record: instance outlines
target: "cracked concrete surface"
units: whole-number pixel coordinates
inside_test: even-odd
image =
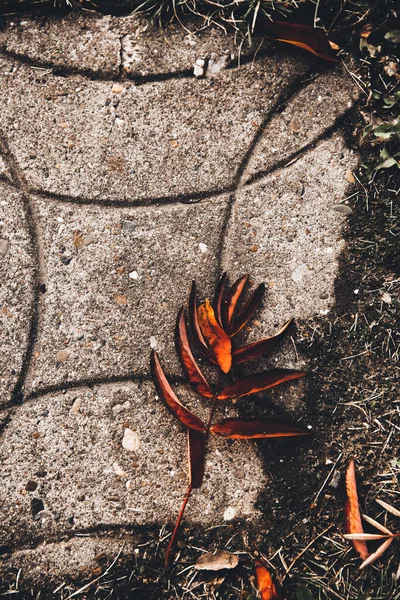
[[[219,31],[207,30],[196,37],[174,27],[162,36],[138,18],[78,17],[65,20],[41,19],[10,23],[0,35],[0,128],[0,269],[1,503],[4,514],[0,536],[4,577],[21,569],[23,579],[35,585],[90,573],[100,553],[113,557],[121,539],[127,539],[122,560],[132,557],[136,528],[173,522],[186,485],[187,471],[185,433],[158,400],[149,375],[150,342],[157,347],[167,372],[173,376],[180,398],[200,415],[205,408],[180,384],[182,373],[174,352],[173,334],[176,312],[186,298],[191,279],[197,278],[201,297],[211,294],[221,270],[227,269],[232,279],[247,271],[256,282],[267,281],[267,296],[262,310],[241,340],[269,335],[291,316],[304,320],[328,312],[334,300],[333,286],[343,245],[342,232],[346,217],[336,208],[346,200],[349,176],[358,158],[345,144],[344,129],[357,94],[352,81],[340,67],[328,68],[309,56],[257,41],[257,46],[244,52],[240,66],[234,44]],[[231,507],[236,517],[256,524],[260,513],[253,507],[268,478],[257,444],[219,441],[212,442],[207,458],[210,477],[192,498],[185,517],[190,524],[223,525],[225,509]],[[278,396],[290,417],[301,420],[303,382],[279,391]],[[275,365],[297,368],[307,365],[288,343],[273,359]],[[193,76],[193,66],[198,57],[226,67],[198,79]],[[135,432],[140,447],[132,454],[121,445],[126,428]],[[219,414],[236,414],[236,406],[222,406]]]

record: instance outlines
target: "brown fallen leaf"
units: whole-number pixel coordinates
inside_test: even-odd
[[[237,305],[242,295],[247,282],[249,277],[250,276],[246,275],[237,280],[231,287],[226,297],[225,312],[225,319],[223,319],[224,324],[226,329],[228,329],[231,322]]]
[[[239,561],[239,557],[229,552],[224,550],[220,550],[215,553],[206,553],[199,557],[194,565],[194,569],[199,570],[203,570],[218,571],[224,569],[233,569],[238,565]]]
[[[173,414],[181,423],[192,429],[200,431],[206,431],[206,428],[203,422],[186,408],[180,402],[173,391],[164,373],[155,350],[153,350],[151,354],[151,372],[158,392]]]
[[[188,446],[189,468],[189,483],[193,489],[200,488],[203,479],[205,467],[205,454],[206,434],[200,431],[190,428],[188,430]]]
[[[391,544],[394,538],[390,537],[384,541],[374,553],[373,553],[360,565],[360,569],[363,569],[378,559],[388,548]]]
[[[260,307],[263,297],[265,290],[265,284],[261,283],[256,289],[253,294],[247,302],[242,308],[239,312],[237,316],[233,319],[229,326],[228,332],[231,337],[235,335],[245,326],[256,310]]]
[[[240,364],[249,360],[257,358],[273,351],[283,339],[288,328],[293,323],[293,319],[290,319],[275,335],[258,341],[244,347],[234,350],[233,355],[233,364],[235,365]]]
[[[346,527],[347,534],[364,534],[359,506],[357,489],[355,471],[355,464],[353,458],[349,464],[346,473],[346,488],[347,500],[345,505]],[[353,540],[353,544],[360,557],[365,561],[369,556],[369,552],[366,544],[364,540]]]
[[[213,301],[213,306],[216,318],[220,326],[223,327],[223,323],[222,316],[224,308],[225,296],[225,285],[228,273],[224,272],[221,277],[217,285]]]
[[[221,328],[216,319],[214,311],[208,299],[206,299],[205,303],[198,308],[198,318],[201,331],[209,347],[212,351],[219,366],[224,373],[228,373],[231,368],[232,362],[232,347],[230,338],[225,331]]]
[[[391,505],[379,499],[376,499],[376,502],[381,506],[387,511],[397,517],[400,517],[400,511]]]
[[[213,392],[200,370],[195,360],[191,351],[187,334],[184,308],[181,308],[178,315],[177,321],[175,341],[176,341],[176,349],[184,370],[190,383],[194,390],[204,397],[209,398],[214,396]]]
[[[189,303],[188,309],[190,326],[192,334],[194,338],[196,344],[203,356],[210,360],[214,357],[212,357],[212,353],[208,347],[205,341],[199,324],[198,317],[197,307],[196,292],[196,284],[193,280],[189,297]]]
[[[282,600],[282,597],[278,593],[275,586],[269,571],[260,561],[256,561],[255,566],[257,587],[260,593],[261,600]]]
[[[227,385],[217,397],[220,400],[232,399],[246,396],[274,387],[286,382],[304,377],[306,372],[288,369],[274,369],[258,373],[237,381],[233,384]]]
[[[262,29],[267,37],[299,47],[319,57],[332,62],[338,62],[338,58],[333,50],[326,34],[321,30],[308,25],[278,21],[272,21],[266,17],[261,19]]]
[[[267,419],[250,419],[230,418],[222,421],[211,427],[210,431],[215,434],[232,439],[256,439],[267,438],[290,437],[310,435],[310,432],[283,422]]]

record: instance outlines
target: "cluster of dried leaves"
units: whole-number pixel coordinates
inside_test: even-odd
[[[284,336],[291,322],[286,323],[277,334],[240,348],[234,348],[234,338],[245,326],[261,304],[264,292],[264,284],[259,285],[247,301],[243,302],[244,293],[249,281],[249,275],[242,276],[231,287],[227,287],[227,276],[224,272],[217,286],[213,303],[207,299],[198,308],[196,294],[196,285],[193,281],[188,304],[188,319],[193,344],[208,363],[220,369],[221,384],[217,389],[208,382],[195,359],[189,339],[185,307],[179,311],[176,327],[176,349],[189,383],[193,390],[211,404],[208,422],[204,422],[182,404],[170,385],[155,351],[151,354],[151,370],[157,391],[174,416],[187,428],[188,438],[189,484],[165,557],[165,565],[167,569],[181,519],[192,490],[201,486],[204,474],[206,445],[210,434],[232,439],[278,438],[309,435],[308,431],[287,423],[266,418],[249,419],[229,418],[213,424],[213,417],[218,403],[248,396],[305,376],[305,372],[288,369],[273,369],[236,379],[234,373],[234,367],[273,351]]]
[[[346,473],[346,487],[347,499],[345,507],[346,523],[347,534],[344,535],[345,538],[352,541],[356,550],[363,561],[360,567],[362,569],[376,561],[389,547],[396,537],[400,537],[400,533],[393,533],[385,526],[367,515],[362,515],[362,518],[369,524],[376,528],[381,533],[365,533],[363,528],[359,504],[356,480],[354,460],[351,460]],[[396,517],[400,517],[400,511],[384,501],[378,499],[375,501],[387,511]],[[366,542],[369,541],[379,541],[383,540],[376,551],[370,554]],[[400,564],[397,574],[397,580],[400,576]]]

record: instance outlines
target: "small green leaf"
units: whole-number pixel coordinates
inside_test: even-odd
[[[373,134],[377,137],[384,139],[389,139],[394,136],[400,133],[400,120],[398,119],[392,123],[385,123],[373,129]]]
[[[370,124],[366,126],[363,131],[363,138],[364,138],[371,133],[373,129],[373,126],[374,125]]]
[[[297,589],[296,595],[296,599],[299,600],[314,600],[313,596],[310,590],[307,586],[303,585]]]
[[[385,169],[392,168],[390,167],[397,165],[400,169],[400,166],[398,162],[392,157],[389,158],[375,167],[375,170]]]
[[[385,34],[384,38],[389,41],[396,44],[400,44],[400,29],[396,29],[390,31]]]
[[[391,157],[385,146],[381,151],[380,153],[380,157],[382,161],[384,161]]]
[[[396,103],[396,98],[395,100],[394,96],[385,95],[383,98],[384,102],[386,106],[383,108],[389,108],[393,107]]]

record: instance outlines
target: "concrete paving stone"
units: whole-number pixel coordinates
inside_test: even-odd
[[[87,578],[93,579],[98,576],[99,566],[103,573],[119,554],[118,564],[131,561],[135,557],[139,557],[144,550],[135,546],[135,540],[130,532],[129,535],[113,536],[109,534],[103,536],[94,534],[89,537],[73,537],[67,540],[50,543],[43,543],[34,548],[19,550],[2,556],[2,575],[12,586],[20,569],[20,579],[27,585],[39,586],[50,579],[54,590],[57,584],[63,582],[63,592],[74,592],[73,586],[66,584],[65,578],[81,582]]]
[[[334,125],[336,119],[352,107],[359,94],[359,90],[347,72],[340,67],[329,70],[316,78],[304,89],[294,96],[284,111],[275,116],[268,125],[247,166],[243,179],[247,181],[269,169],[279,160],[283,160],[314,141],[325,131]]]
[[[46,64],[59,66],[67,69],[91,72],[93,77],[115,78],[133,75],[146,77],[158,74],[175,73],[193,69],[195,62],[198,58],[209,59],[215,55],[217,59],[226,56],[233,62],[252,51],[246,43],[239,48],[232,36],[227,36],[220,28],[212,27],[206,30],[196,32],[197,27],[195,23],[189,24],[190,32],[185,32],[179,25],[172,25],[160,34],[158,26],[152,26],[143,16],[131,15],[123,18],[82,14],[73,14],[65,18],[61,19],[53,17],[15,19],[7,22],[6,26],[0,34],[0,50],[19,55],[37,65]],[[253,44],[255,50],[265,46],[260,39],[255,38]],[[69,35],[64,35],[67,28]]]
[[[86,15],[74,15],[64,18],[51,17],[14,19],[7,23],[0,34],[0,48],[9,53],[20,55],[27,62],[36,63],[38,67],[42,66],[55,65],[69,69],[88,70],[94,72],[102,73],[104,77],[118,76],[120,59],[120,43],[117,33],[110,30],[110,17],[93,17]]]
[[[128,375],[132,372],[148,374],[151,338],[158,351],[165,357],[167,371],[181,373],[174,349],[174,331],[177,312],[187,298],[192,278],[198,278],[202,293],[210,293],[215,282],[215,259],[227,196],[194,205],[176,205],[154,208],[117,209],[94,206],[79,206],[42,200],[38,201],[40,223],[43,231],[43,252],[46,276],[46,290],[43,299],[40,333],[26,392],[42,387],[81,379]],[[206,244],[205,252],[199,245]]]
[[[327,314],[334,302],[334,283],[338,268],[338,258],[346,245],[341,235],[347,217],[332,209],[346,198],[348,183],[346,176],[347,171],[356,168],[357,156],[347,148],[341,135],[336,134],[331,138],[322,142],[313,150],[288,167],[276,172],[256,183],[239,190],[233,212],[230,234],[226,242],[224,256],[224,266],[234,277],[248,271],[256,282],[265,281],[267,286],[264,308],[258,316],[258,327],[249,331],[249,339],[263,337],[276,330],[291,317],[307,320],[313,316]]]
[[[170,414],[157,396],[152,382],[103,385],[49,394],[17,407],[2,434],[0,443],[2,526],[0,536],[0,545],[15,548],[43,539],[50,542],[79,533],[91,532],[94,528],[110,526],[114,532],[129,526],[174,523],[187,486],[186,432],[179,422]],[[194,492],[185,516],[188,521],[206,526],[223,525],[225,510],[232,508],[236,518],[257,519],[258,512],[254,507],[259,492],[266,484],[267,478],[262,467],[262,461],[255,442],[229,442],[213,435],[206,458],[206,475],[202,488]],[[176,392],[183,402],[201,417],[205,418],[207,402],[198,400],[183,386],[175,386]],[[127,427],[138,435],[140,446],[135,452],[124,449],[121,444]],[[219,403],[215,419],[236,415],[237,409],[230,403]],[[72,411],[77,398],[81,399],[79,411]],[[242,473],[237,478],[238,464]]]
[[[28,339],[33,298],[33,267],[32,250],[21,195],[15,190],[0,183],[0,407],[9,400],[20,373]]]
[[[0,121],[4,130],[11,133],[9,143],[30,185],[41,190],[88,199],[108,198],[115,201],[197,193],[232,185],[237,171],[256,133],[256,126],[272,108],[283,88],[305,72],[307,63],[280,53],[234,70],[224,71],[214,78],[173,80],[136,86],[131,82],[118,84],[118,92],[113,92],[113,82],[93,81],[77,76],[62,78],[4,59],[0,63],[0,74],[8,84],[0,89],[1,112]],[[7,85],[17,89],[24,89],[24,94],[9,94]]]

